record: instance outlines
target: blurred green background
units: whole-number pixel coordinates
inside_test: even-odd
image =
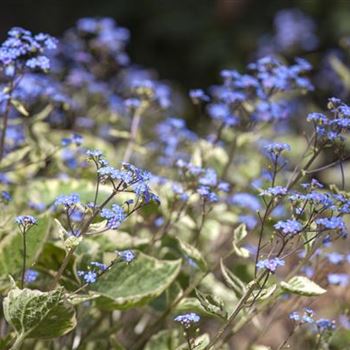
[[[109,16],[115,18],[119,24],[131,30],[131,40],[129,51],[133,62],[149,67],[155,68],[163,79],[175,80],[183,89],[208,86],[218,80],[218,71],[224,67],[242,68],[251,59],[259,39],[265,33],[273,33],[273,19],[277,11],[286,8],[298,8],[315,20],[320,43],[317,53],[338,46],[339,37],[350,33],[350,0],[335,0],[331,1],[313,0],[286,1],[278,0],[90,0],[1,0],[0,21],[1,39],[5,38],[7,30],[14,25],[26,27],[36,32],[43,31],[58,36],[74,24],[78,18],[86,16]]]

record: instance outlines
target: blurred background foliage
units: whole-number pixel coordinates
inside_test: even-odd
[[[46,32],[59,36],[68,28],[74,25],[78,18],[89,16],[109,16],[115,18],[119,24],[128,28],[131,32],[129,51],[132,61],[146,67],[154,67],[159,73],[161,78],[176,81],[180,89],[186,90],[209,85],[219,80],[218,73],[223,67],[234,67],[241,70],[253,58],[259,43],[265,35],[274,35],[274,18],[277,12],[286,8],[298,8],[314,19],[316,26],[316,34],[319,39],[319,46],[307,53],[293,51],[291,57],[300,54],[306,56],[315,65],[321,61],[324,53],[331,49],[339,48],[339,40],[350,33],[350,2],[346,0],[316,0],[283,1],[271,0],[266,1],[256,0],[122,0],[1,0],[0,23],[1,40],[5,39],[5,34],[11,26],[22,26],[36,32]]]

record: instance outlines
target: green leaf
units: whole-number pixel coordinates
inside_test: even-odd
[[[139,247],[145,246],[149,243],[149,239],[131,235],[126,232],[120,231],[119,230],[117,235],[115,231],[109,230],[104,233],[97,235],[90,235],[91,239],[99,243],[100,247],[102,248],[104,252],[115,252],[115,250],[136,249],[141,248]]]
[[[0,243],[0,276],[12,274],[13,275],[21,271],[23,258],[22,257],[23,246],[22,239],[22,235],[17,228],[16,228],[5,237]],[[27,267],[30,267],[37,259],[44,245],[50,228],[51,222],[50,218],[46,215],[38,218],[38,224],[33,226],[26,234],[27,254],[27,262],[26,260]]]
[[[24,147],[17,149],[14,151],[7,154],[1,162],[1,166],[0,170],[4,169],[22,161],[29,153],[31,151],[31,147],[29,146],[24,146]]]
[[[250,252],[246,248],[242,247],[238,247],[234,242],[233,245],[233,249],[236,255],[243,258],[248,258],[250,256]]]
[[[78,305],[87,301],[93,300],[99,297],[99,294],[91,293],[91,292],[88,294],[76,294],[68,295],[67,297],[69,302],[73,305]]]
[[[350,88],[350,71],[348,67],[338,58],[334,55],[331,55],[330,59],[329,60],[330,64],[339,77],[342,81],[348,91]]]
[[[0,338],[0,350],[5,350],[10,349],[10,345],[13,341],[13,336],[10,334],[9,334],[3,338]]]
[[[234,230],[233,235],[233,239],[232,243],[233,247],[233,250],[237,256],[244,258],[248,258],[250,255],[249,251],[245,248],[243,247],[239,247],[238,244],[241,241],[247,236],[247,231],[246,226],[243,222]]]
[[[210,313],[223,319],[227,319],[227,313],[224,309],[224,302],[218,297],[214,295],[203,293],[200,290],[196,289],[196,294],[198,298],[198,299],[205,310]]]
[[[177,330],[162,330],[162,331],[151,337],[151,338],[146,345],[144,349],[145,350],[174,350],[179,349],[179,335]]]
[[[259,288],[253,291],[251,295],[248,299],[247,302],[248,304],[256,301],[263,301],[267,299],[271,296],[272,296],[275,291],[277,287],[277,285],[275,284],[273,285],[272,285],[262,289]]]
[[[36,269],[51,276],[59,269],[66,255],[66,252],[64,248],[58,246],[51,242],[47,242],[44,246],[42,251],[35,266]],[[76,271],[76,260],[75,256],[72,256],[63,274],[61,281],[64,286],[68,289],[76,288],[79,281]]]
[[[28,198],[35,198],[39,202],[45,203],[46,205],[50,205],[53,203],[57,196],[64,194],[66,195],[70,194],[74,192],[79,194],[82,202],[88,202],[93,200],[95,195],[95,186],[93,182],[83,179],[76,180],[72,179],[67,180],[65,179],[41,179],[39,178],[31,183],[28,193]],[[105,186],[100,186],[100,193],[99,198],[105,198],[110,194],[110,190]]]
[[[29,112],[27,111],[25,107],[19,100],[11,99],[11,103],[19,113],[27,117],[29,116]]]
[[[13,288],[4,300],[3,306],[5,319],[15,330],[19,338],[52,338],[64,335],[76,327],[75,311],[71,304],[68,303],[64,295],[63,287],[50,292],[43,292],[36,290]]]
[[[242,223],[235,229],[233,234],[234,236],[234,242],[239,242],[243,240],[247,235],[247,233],[246,224]]]
[[[213,316],[213,314],[207,311],[202,305],[198,299],[198,298],[193,297],[189,297],[187,298],[183,298],[177,306],[173,312],[174,315],[176,315],[188,312],[194,312],[200,315],[205,316]]]
[[[183,291],[180,285],[177,281],[175,281],[158,297],[152,301],[149,305],[154,309],[159,312],[163,312],[181,295]]]
[[[180,249],[184,255],[192,260],[202,271],[206,271],[207,269],[207,264],[201,253],[198,249],[183,241],[179,239],[177,239],[179,246]]]
[[[225,281],[228,286],[234,291],[236,296],[239,298],[245,293],[246,289],[246,288],[245,284],[226,267],[223,263],[222,258],[220,261],[220,267]]]
[[[291,278],[288,282],[281,282],[281,286],[284,290],[294,294],[305,296],[314,296],[321,295],[325,293],[327,291],[314,282],[303,276],[296,276]]]
[[[181,260],[159,260],[138,252],[136,259],[128,264],[124,262],[118,263],[113,265],[110,270],[101,276],[96,283],[91,286],[91,289],[102,296],[97,300],[98,304],[101,308],[114,309],[126,309],[146,304],[160,295],[168,288],[178,275],[181,267]]]

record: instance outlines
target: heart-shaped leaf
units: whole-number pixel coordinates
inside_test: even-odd
[[[14,288],[9,293],[4,300],[3,304],[4,314],[7,321],[15,330],[19,339],[32,338],[52,338],[64,335],[76,327],[76,323],[75,312],[73,306],[67,302],[64,294],[63,287],[50,292],[43,292],[36,290]]]
[[[287,282],[281,282],[281,286],[284,290],[294,294],[305,296],[314,296],[321,295],[325,293],[327,291],[314,282],[303,276],[296,276],[292,278]]]
[[[175,279],[180,271],[181,264],[181,260],[159,260],[138,252],[136,259],[129,264],[124,262],[114,264],[109,271],[101,276],[96,283],[91,286],[91,289],[102,296],[97,301],[100,307],[110,309],[126,309],[137,306],[143,305],[156,298],[166,290]]]

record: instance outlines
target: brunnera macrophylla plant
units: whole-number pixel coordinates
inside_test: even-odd
[[[221,72],[221,84],[188,92],[195,109],[207,117],[207,124],[198,130],[189,130],[184,119],[176,116],[175,95],[169,84],[159,81],[154,73],[131,63],[126,52],[129,32],[108,18],[83,18],[58,41],[47,34],[34,34],[22,28],[12,28],[0,49],[1,84],[0,97],[0,181],[1,189],[0,273],[3,310],[0,323],[0,349],[191,349],[284,349],[289,348],[344,349],[350,321],[347,309],[349,301],[345,292],[349,282],[349,265],[347,217],[350,207],[347,178],[349,151],[350,108],[345,102],[333,97],[312,113],[308,99],[317,87],[311,84],[312,65],[301,57],[289,64],[281,58],[266,57],[248,65],[244,74],[229,68]]]

